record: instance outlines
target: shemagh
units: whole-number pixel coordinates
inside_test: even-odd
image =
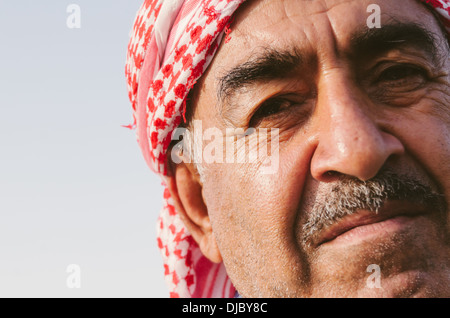
[[[130,39],[125,70],[129,97],[132,104],[134,121],[133,128],[136,128],[137,140],[146,161],[150,168],[161,176],[165,186],[167,150],[171,141],[173,132],[183,120],[188,92],[207,68],[225,35],[229,33],[229,25],[234,12],[244,0],[145,0],[136,17]],[[215,264],[204,257],[175,210],[169,191],[166,186],[164,193],[163,207],[157,222],[157,243],[162,254],[164,263],[165,279],[169,287],[170,297],[234,297],[235,291],[223,264]],[[437,10],[446,29],[450,33],[450,0],[421,0]]]

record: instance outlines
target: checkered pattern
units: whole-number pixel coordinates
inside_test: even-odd
[[[138,12],[129,42],[126,69],[129,96],[134,112],[134,126],[137,132],[137,139],[147,163],[153,171],[163,176],[167,173],[165,164],[167,149],[171,141],[172,133],[183,119],[185,108],[185,100],[189,91],[208,66],[216,51],[234,12],[244,0],[146,0]],[[163,256],[166,281],[169,287],[171,297],[229,297],[234,295],[234,289],[227,275],[223,264],[215,264],[206,259],[180,219],[173,206],[168,189],[164,193],[164,206],[158,221],[158,244]]]
[[[450,1],[448,0],[421,0],[421,2],[425,3],[432,7],[439,13],[441,17],[441,21],[442,21],[448,33],[450,33]]]
[[[145,0],[137,14],[128,47],[127,61],[125,70],[130,101],[132,102],[134,124],[130,126],[136,129],[138,142],[147,163],[151,169],[163,177],[163,186],[167,169],[166,165],[167,151],[174,130],[184,118],[186,95],[208,66],[225,34],[231,32],[228,27],[232,14],[244,0]],[[212,263],[203,256],[198,246],[183,224],[173,205],[168,188],[164,192],[164,205],[157,223],[158,235],[157,241],[164,260],[165,277],[172,297],[232,297],[235,292],[223,265]],[[450,32],[450,7],[449,0],[421,0],[437,9],[446,28]]]

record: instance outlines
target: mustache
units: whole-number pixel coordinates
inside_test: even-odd
[[[397,174],[391,171],[386,170],[381,172],[375,177],[367,181],[362,181],[358,179],[348,177],[344,177],[335,184],[328,193],[315,200],[311,212],[307,214],[306,219],[303,223],[301,235],[301,242],[304,247],[310,247],[315,237],[324,229],[334,224],[346,216],[354,214],[359,210],[367,210],[376,213],[382,208],[385,203],[390,200],[406,200],[411,203],[421,205],[444,216],[447,206],[444,195],[435,191],[429,186],[414,177]]]

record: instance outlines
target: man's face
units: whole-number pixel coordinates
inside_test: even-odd
[[[221,46],[210,67],[199,83],[194,118],[202,120],[203,128],[279,128],[279,167],[275,174],[262,173],[259,164],[206,164],[202,192],[217,243],[228,273],[239,293],[246,297],[409,296],[450,296],[450,223],[448,209],[450,201],[450,68],[447,43],[435,17],[418,1],[364,0],[264,0],[247,2],[237,13],[229,37]],[[381,28],[368,28],[367,20],[374,11],[367,11],[370,4],[378,4],[381,10]],[[375,268],[380,270],[380,285],[369,284]]]

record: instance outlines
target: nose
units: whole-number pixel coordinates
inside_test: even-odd
[[[328,78],[326,82],[319,86],[319,93],[317,102],[318,124],[317,146],[313,155],[311,163],[311,172],[313,177],[320,181],[329,181],[336,173],[350,176],[365,181],[374,177],[383,166],[390,156],[404,154],[404,147],[400,140],[384,128],[381,122],[377,122],[377,116],[381,111],[376,109],[369,98],[355,85],[351,85],[349,81]]]

